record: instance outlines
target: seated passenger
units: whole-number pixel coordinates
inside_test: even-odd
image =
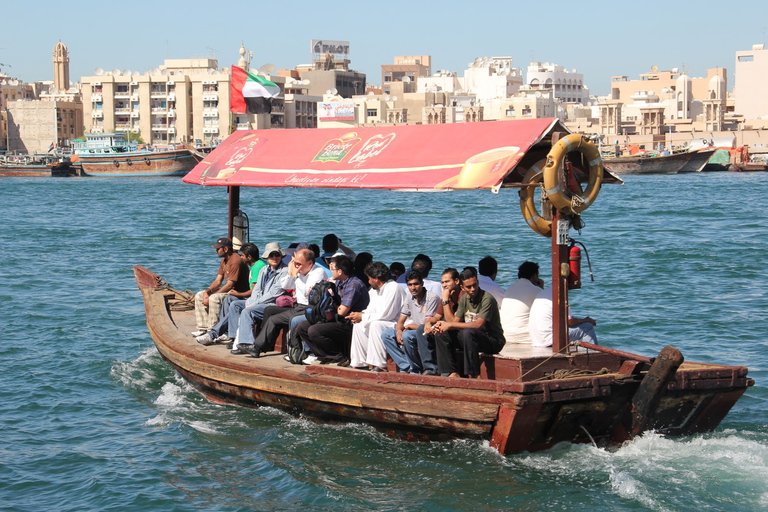
[[[325,279],[325,273],[322,268],[315,264],[315,256],[311,249],[297,249],[285,273],[280,280],[280,286],[285,290],[294,289],[295,298],[297,302],[294,307],[283,307],[273,306],[267,307],[264,311],[262,326],[252,345],[248,344],[244,338],[238,340],[241,345],[241,350],[246,350],[254,357],[258,357],[262,351],[274,347],[281,329],[287,331],[300,322],[308,303],[308,293],[314,284]],[[241,330],[238,334],[246,334]]]
[[[432,261],[429,256],[422,254],[418,254],[412,262],[410,270],[414,270],[420,272],[424,281],[424,287],[436,295],[440,296],[442,292],[441,284],[428,278],[429,273],[432,268]],[[405,281],[405,274],[398,276],[397,282],[402,286],[404,290],[408,290]]]
[[[530,344],[531,340],[529,332],[529,315],[531,306],[543,287],[543,282],[539,277],[539,265],[533,262],[525,261],[518,269],[518,280],[509,287],[504,294],[500,311],[501,321],[507,345],[505,349],[510,348],[510,344]]]
[[[354,268],[355,276],[359,278],[368,288],[370,291],[370,285],[368,280],[368,276],[365,274],[365,270],[368,265],[373,261],[373,257],[371,253],[367,252],[362,252],[357,254],[353,260],[354,264]]]
[[[553,346],[553,315],[552,288],[548,287],[541,291],[532,304],[529,316],[529,331],[532,346],[541,347]],[[585,341],[590,343],[597,344],[597,338],[594,328],[596,321],[588,316],[583,318],[573,317],[568,309],[568,333],[569,341]]]
[[[326,275],[326,279],[329,280],[333,277],[332,276],[328,263],[324,260],[326,259],[320,257],[320,247],[316,244],[309,244],[309,249],[312,250],[315,256],[315,264],[321,268],[322,268]]]
[[[393,280],[397,281],[401,275],[405,274],[405,268],[404,264],[398,261],[394,261],[390,266],[391,275]]]
[[[325,260],[328,265],[330,265],[330,258],[341,253],[347,255],[353,262],[356,255],[354,251],[342,244],[342,240],[334,234],[327,234],[322,241],[322,248],[323,252],[321,257]]]
[[[230,341],[236,334],[237,321],[240,316],[234,316],[234,330],[230,337],[230,332],[222,333],[229,326],[230,314],[232,311],[231,306],[236,302],[245,302],[245,298],[249,297],[258,277],[258,273],[254,273],[255,262],[263,262],[259,257],[258,247],[254,244],[250,243],[244,243],[241,248],[242,256],[247,266],[251,269],[249,273],[249,285],[252,287],[246,292],[239,292],[233,289],[229,291],[229,294],[222,300],[218,323],[209,330],[206,334],[196,337],[196,341],[204,345],[209,345],[215,343],[225,343]]]
[[[248,268],[240,255],[233,251],[232,243],[229,238],[221,237],[212,246],[221,260],[216,277],[207,289],[199,292],[195,296],[195,308],[196,330],[192,332],[192,336],[200,336],[205,334],[218,322],[222,301],[232,289],[240,292],[244,292],[249,289],[248,280]]]
[[[478,262],[478,282],[481,289],[492,294],[496,300],[498,308],[501,308],[502,302],[504,295],[504,291],[502,287],[498,285],[495,281],[498,271],[498,264],[496,259],[490,256],[486,256]]]
[[[354,324],[353,329],[350,356],[350,366],[361,369],[369,369],[380,372],[387,371],[387,354],[380,335],[386,328],[393,327],[400,313],[405,296],[405,292],[395,281],[391,280],[391,274],[388,267],[383,262],[373,262],[367,266],[365,270],[371,288],[369,292],[370,301],[368,307],[364,311],[351,313],[346,317]]]
[[[266,308],[275,305],[277,298],[286,292],[281,283],[287,271],[287,266],[282,260],[284,253],[278,242],[271,242],[266,245],[262,258],[266,258],[268,264],[260,272],[257,283],[251,296],[245,301],[241,303],[233,303],[230,315],[238,320],[230,322],[228,326],[228,336],[235,339],[232,349],[232,353],[237,355],[246,353],[242,345],[252,345],[254,340],[254,326],[261,325]]]
[[[467,267],[460,274],[461,287],[464,293],[460,298],[458,307],[454,315],[448,308],[444,309],[445,319],[437,322],[433,327],[437,334],[435,340],[439,370],[442,376],[459,377],[459,361],[457,361],[457,350],[463,350],[463,372],[471,378],[477,378],[480,374],[479,353],[494,354],[500,352],[505,343],[497,305],[493,295],[481,289],[478,284],[476,268]]]
[[[385,329],[382,334],[382,340],[388,353],[395,363],[400,372],[409,373],[422,373],[422,363],[418,353],[417,329],[424,329],[424,322],[435,314],[440,304],[440,297],[425,289],[421,273],[411,270],[406,277],[406,282],[411,296],[404,301],[398,322],[395,327]],[[412,360],[411,354],[415,356]]]
[[[440,304],[435,315],[426,319],[423,327],[419,327],[416,332],[418,354],[410,353],[411,346],[405,347],[412,361],[421,360],[421,373],[425,375],[438,375],[438,370],[435,343],[435,333],[434,324],[443,319],[445,315],[445,309],[450,309],[451,313],[455,315],[462,291],[458,271],[454,268],[448,268],[443,271],[441,278],[442,291]]]
[[[336,362],[340,366],[349,366],[350,362],[349,356],[353,325],[346,317],[354,312],[362,312],[368,305],[370,300],[367,288],[363,282],[353,275],[354,267],[351,259],[345,255],[332,256],[330,266],[341,302],[338,308],[336,321],[312,324],[305,320],[298,324],[295,328],[298,336],[309,348],[312,354],[322,363]]]

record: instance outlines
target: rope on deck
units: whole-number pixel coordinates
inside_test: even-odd
[[[170,286],[166,280],[161,278],[158,288],[167,290],[175,294],[175,297],[167,299],[167,304],[170,311],[184,311],[194,309],[194,292],[188,289],[184,291],[177,290]]]
[[[605,367],[599,370],[583,370],[585,369],[556,370],[537,379],[532,380],[532,382],[550,380],[602,375],[610,373]],[[559,351],[551,355],[545,359],[514,381],[516,382],[521,381],[529,374],[541,366],[546,363],[556,355],[561,353],[571,346],[578,346],[579,342],[575,341],[576,342],[571,342]]]

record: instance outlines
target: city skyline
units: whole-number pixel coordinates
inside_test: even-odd
[[[728,70],[728,91],[733,91],[735,51],[749,50],[753,44],[765,43],[768,9],[762,1],[739,2],[740,14],[725,22],[722,4],[707,0],[694,3],[649,1],[638,6],[596,0],[577,3],[550,1],[545,12],[538,4],[491,0],[472,5],[456,2],[416,4],[396,0],[379,7],[343,1],[334,3],[333,12],[324,4],[297,0],[285,14],[265,3],[234,1],[224,5],[193,1],[175,4],[161,4],[139,1],[128,4],[107,4],[92,2],[62,5],[46,0],[34,4],[34,13],[27,4],[16,3],[2,7],[7,20],[0,38],[0,71],[27,82],[53,79],[52,49],[60,39],[69,49],[71,82],[95,75],[95,68],[138,71],[144,73],[170,59],[217,58],[220,68],[236,63],[241,42],[253,53],[251,68],[270,62],[283,69],[311,62],[310,39],[349,40],[351,67],[367,75],[368,84],[379,85],[382,64],[391,64],[396,55],[432,55],[432,72],[442,69],[462,73],[476,57],[511,56],[515,67],[525,70],[531,61],[554,63],[582,74],[592,95],[608,94],[611,76],[626,75],[633,79],[657,66],[661,70],[678,68],[693,77],[706,76],[706,68],[723,67]]]

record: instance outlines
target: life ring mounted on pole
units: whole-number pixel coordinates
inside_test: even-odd
[[[544,218],[540,215],[536,207],[534,189],[539,188],[543,177],[543,169],[547,161],[543,158],[530,167],[524,176],[522,182],[523,187],[519,190],[520,204],[522,214],[527,224],[537,233],[548,238],[552,236],[551,221]]]
[[[600,190],[603,177],[603,170],[602,161],[599,150],[590,140],[579,134],[571,134],[562,138],[554,144],[547,156],[543,174],[544,187],[548,197],[554,207],[565,214],[579,214],[591,205],[595,200]],[[586,190],[580,193],[568,188],[568,179],[563,169],[566,155],[572,152],[580,152],[588,163],[588,182]]]

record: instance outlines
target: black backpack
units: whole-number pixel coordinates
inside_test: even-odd
[[[311,324],[330,322],[335,321],[337,316],[337,309],[341,302],[336,285],[333,281],[324,280],[315,284],[310,291],[308,297],[308,306],[305,312],[306,319]]]

